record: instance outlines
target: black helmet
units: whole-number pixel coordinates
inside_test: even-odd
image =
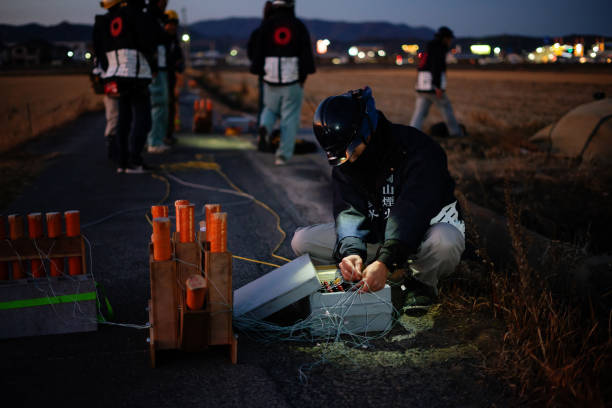
[[[313,131],[321,147],[326,153],[330,165],[337,166],[346,162],[357,147],[362,143],[367,143],[367,137],[376,129],[377,115],[370,88],[366,88],[348,92],[342,95],[330,96],[320,103],[314,115],[313,122]]]

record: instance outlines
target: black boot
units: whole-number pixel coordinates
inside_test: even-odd
[[[268,152],[269,150],[269,144],[267,138],[267,130],[265,126],[260,126],[258,132],[258,151],[263,152]]]
[[[406,311],[415,307],[427,307],[437,302],[437,297],[435,288],[422,283],[411,277],[406,279],[404,282],[404,286],[406,287],[404,305],[403,310]]]

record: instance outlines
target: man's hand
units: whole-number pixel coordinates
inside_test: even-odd
[[[437,98],[442,99],[444,95],[444,91],[438,88],[435,88],[435,93],[437,97]]]
[[[342,274],[345,281],[358,281],[362,279],[362,275],[363,261],[359,255],[350,255],[343,258],[339,265]]]
[[[373,261],[364,271],[362,275],[363,276],[362,281],[355,285],[360,288],[359,293],[369,292],[375,292],[380,290],[384,288],[387,278],[389,271],[386,265],[379,261]]]

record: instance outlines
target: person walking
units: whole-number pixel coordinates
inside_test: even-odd
[[[446,155],[443,149],[428,136],[412,127],[392,123],[376,108],[371,89],[367,87],[340,95],[328,97],[320,103],[314,115],[313,132],[332,166],[333,212],[335,223],[321,224],[300,228],[295,232],[291,244],[296,256],[309,253],[314,262],[321,264],[339,264],[344,280],[355,281],[362,292],[374,292],[383,288],[387,280],[397,270],[405,276],[405,308],[430,305],[436,300],[438,280],[454,272],[465,248],[465,228],[454,192],[455,182],[448,172]]]
[[[299,126],[304,84],[308,75],[315,72],[314,60],[309,32],[303,23],[295,15],[295,0],[273,0],[270,15],[261,25],[252,52],[253,57],[250,72],[263,78],[264,107],[261,115],[259,133],[259,150],[267,150],[267,146],[270,142],[269,138],[275,122],[280,119],[280,143],[275,155],[275,165],[284,165],[293,156],[296,136]]]
[[[102,63],[104,72],[103,79],[108,82],[116,82],[119,95],[119,116],[117,130],[118,144],[117,173],[143,173],[147,170],[142,158],[142,153],[148,132],[151,127],[151,113],[150,96],[148,86],[157,72],[157,64],[154,57],[156,44],[152,40],[151,33],[153,28],[149,20],[142,11],[145,5],[143,0],[129,0],[117,2],[116,7],[109,8],[109,12],[104,19],[97,21],[101,26],[96,29],[101,30],[104,58]]]
[[[419,61],[416,86],[417,97],[413,114],[410,125],[420,130],[432,104],[436,105],[442,114],[446,123],[450,137],[462,137],[464,134],[455,117],[451,103],[446,94],[446,55],[454,38],[454,34],[448,27],[442,26],[436,33],[433,40],[428,43],[425,51],[419,54]]]
[[[159,72],[152,82],[149,87],[151,98],[152,112],[151,110],[152,122],[152,126],[147,138],[148,147],[146,152],[156,154],[165,152],[171,148],[163,142],[166,137],[169,119],[169,113],[168,109],[169,99],[168,72],[168,53],[169,37],[165,31],[164,26],[166,17],[164,13],[167,6],[167,0],[149,0],[147,10],[147,14],[153,22],[152,32],[149,33],[156,45],[156,49],[157,63]]]

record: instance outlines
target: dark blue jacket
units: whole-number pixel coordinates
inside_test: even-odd
[[[455,201],[454,193],[455,183],[448,172],[446,155],[443,149],[427,135],[412,127],[393,124],[379,111],[379,121],[374,136],[361,156],[353,163],[347,163],[332,170],[334,196],[334,217],[336,224],[337,242],[333,256],[339,261],[346,256],[356,254],[366,261],[366,243],[382,243],[376,259],[384,263],[391,270],[404,264],[408,256],[416,252],[430,224],[430,220],[438,214],[443,207]]]

